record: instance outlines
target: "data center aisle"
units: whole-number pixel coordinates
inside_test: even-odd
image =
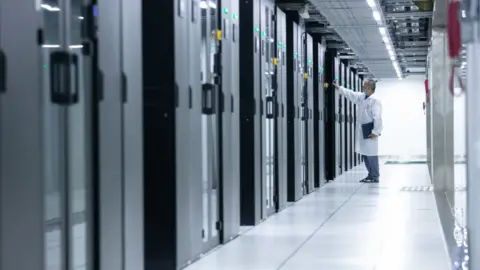
[[[365,172],[362,167],[356,168],[340,178],[259,225],[225,246],[218,249],[186,269],[191,270],[277,270],[311,270],[325,269],[346,270],[401,270],[406,269],[445,270],[450,269],[447,254],[433,195],[428,189],[418,188],[429,185],[428,170],[426,165],[382,165],[382,184],[358,184],[357,181],[364,176]]]

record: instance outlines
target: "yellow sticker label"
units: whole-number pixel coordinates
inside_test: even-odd
[[[218,41],[222,40],[222,31],[221,30],[217,30],[216,35],[217,40],[220,40]]]
[[[272,62],[274,65],[278,65],[278,59],[277,58],[274,58],[273,57]]]
[[[308,79],[308,73],[304,73],[304,79]]]
[[[329,84],[328,83],[324,83],[324,88],[328,88],[329,86]]]

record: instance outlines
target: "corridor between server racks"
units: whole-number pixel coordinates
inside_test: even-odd
[[[449,263],[433,193],[417,191],[410,192],[404,190],[430,184],[427,165],[381,165],[383,183],[379,184],[360,184],[357,180],[367,172],[361,165],[341,177],[336,181],[326,185],[304,199],[246,232],[235,240],[213,251],[184,270],[299,270],[314,270],[323,269],[346,270],[400,270],[423,269],[447,270]]]

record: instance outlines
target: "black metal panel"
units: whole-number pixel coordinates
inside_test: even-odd
[[[320,129],[321,120],[320,119],[321,110],[322,106],[319,106],[320,97],[319,96],[320,90],[323,94],[323,84],[321,81],[321,77],[320,70],[321,66],[319,58],[319,46],[316,41],[314,41],[313,50],[313,98],[313,129],[314,159],[312,163],[314,172],[314,188],[319,188],[321,180],[320,179],[321,171],[323,167],[320,160],[320,152],[323,145],[323,141],[320,145],[321,138]]]
[[[145,270],[151,270],[160,269],[173,270],[177,268],[177,246],[176,179],[176,131],[175,114],[177,90],[175,68],[176,61],[174,52],[176,51],[175,43],[173,38],[165,39],[158,38],[158,29],[162,29],[162,33],[166,36],[172,37],[177,33],[175,25],[174,1],[164,1],[144,0],[142,4],[143,24],[143,68],[144,108],[143,112],[144,142],[144,216]]]
[[[286,75],[287,79],[286,84],[286,106],[287,128],[287,149],[286,153],[287,157],[287,201],[296,201],[299,199],[297,195],[297,187],[295,179],[295,132],[294,123],[297,116],[294,100],[295,90],[297,86],[297,66],[296,59],[294,52],[298,51],[297,44],[297,39],[296,26],[293,22],[296,17],[293,15],[287,14],[286,23],[286,40],[287,44],[286,57],[287,64],[286,69]]]
[[[325,55],[325,67],[324,69],[325,81],[328,85],[325,92],[325,137],[325,177],[328,182],[334,180],[337,174],[336,147],[336,136],[337,112],[335,104],[336,104],[336,95],[333,83],[336,79],[336,75],[338,71],[338,68],[335,63],[336,59],[335,60],[336,52],[333,50],[328,50]]]
[[[260,101],[255,99],[255,93],[259,91],[260,79],[258,75],[260,67],[259,68],[260,38],[260,19],[259,15],[260,3],[256,1],[241,1],[240,4],[240,135],[240,173],[241,225],[256,225],[261,219],[261,199],[260,177],[256,172],[256,165],[259,161],[259,156],[256,156],[255,147],[255,118],[260,114],[259,105]]]

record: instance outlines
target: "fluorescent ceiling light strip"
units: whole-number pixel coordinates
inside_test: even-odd
[[[379,12],[377,11],[373,11],[373,18],[378,22],[376,23],[380,23],[381,21],[381,16]]]
[[[368,5],[370,6],[368,7],[375,8],[376,6],[375,0],[366,0]]]
[[[61,46],[57,44],[45,44],[41,46],[44,48],[60,48]],[[76,49],[83,48],[83,45],[70,45],[69,48],[72,49]]]
[[[54,12],[60,11],[60,8],[48,5],[49,4],[41,4],[41,7],[46,10]]]

